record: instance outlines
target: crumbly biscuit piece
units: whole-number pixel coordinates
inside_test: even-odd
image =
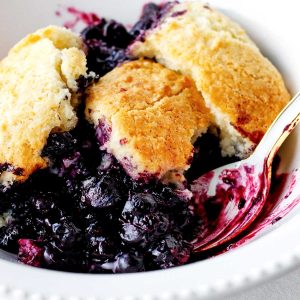
[[[68,30],[60,27],[50,26],[29,35],[12,48],[7,57],[0,62],[0,172],[0,183],[8,185],[15,181],[24,181],[37,169],[46,167],[47,163],[45,159],[40,156],[49,134],[54,131],[67,131],[73,128],[77,121],[76,114],[70,101],[77,91],[76,81],[81,75],[86,76],[86,58],[83,50],[83,44],[80,37]]]
[[[206,131],[210,123],[210,114],[193,81],[187,77],[167,69],[155,62],[144,60],[139,60],[125,63],[107,74],[89,89],[86,101],[86,118],[96,126],[106,124],[108,139],[102,147],[115,156],[121,163],[129,174],[136,179],[151,177],[159,178],[171,171],[183,172],[189,166],[193,151],[193,141],[200,135]]]
[[[274,66],[260,52],[241,27],[222,14],[197,1],[191,1],[174,5],[170,12],[162,19],[158,27],[147,32],[144,40],[135,42],[131,47],[132,54],[137,57],[155,57],[157,61],[169,68],[180,72],[185,75],[191,76],[215,118],[215,123],[221,128],[221,146],[224,155],[236,155],[240,157],[246,157],[260,140],[281,109],[286,105],[290,98],[281,76]]]

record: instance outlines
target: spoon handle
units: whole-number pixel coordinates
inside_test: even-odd
[[[291,132],[296,126],[300,121],[300,93],[297,93],[289,103],[285,107],[273,122],[261,141],[256,148],[253,157],[259,156],[262,157],[262,154],[266,159],[267,167],[270,168],[272,164],[274,157],[282,144]]]

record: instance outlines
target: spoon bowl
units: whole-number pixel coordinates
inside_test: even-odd
[[[193,182],[191,188],[194,198],[199,210],[207,225],[205,231],[202,232],[194,246],[198,250],[206,250],[224,243],[238,234],[247,227],[247,226],[257,215],[263,206],[268,193],[269,185],[265,168],[265,162],[255,163],[252,160],[248,159],[221,167],[202,176]]]
[[[238,235],[243,231],[256,219],[263,207],[268,197],[271,181],[272,162],[277,152],[284,141],[300,121],[300,94],[297,94],[282,111],[272,124],[262,140],[249,158],[218,168],[203,175],[194,181],[191,185],[194,200],[202,217],[207,225],[194,243],[194,251],[204,251],[221,245],[229,241]]]

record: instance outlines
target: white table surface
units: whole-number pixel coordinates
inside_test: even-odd
[[[291,272],[269,282],[263,284],[259,286],[248,290],[244,292],[238,293],[236,295],[224,298],[221,300],[283,300],[296,300],[300,299],[300,268]]]

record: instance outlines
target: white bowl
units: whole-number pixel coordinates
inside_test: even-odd
[[[298,265],[300,261],[300,236],[299,232],[300,216],[300,209],[298,205],[285,217],[273,226],[262,232],[251,241],[243,246],[214,258],[167,270],[133,274],[115,275],[74,274],[27,267],[16,262],[13,256],[1,251],[0,256],[0,299],[50,299],[54,300],[69,299],[172,299],[201,299],[221,297],[280,274]],[[300,88],[300,44],[298,36],[300,25],[297,1],[289,0],[283,1],[267,1],[211,0],[210,4],[218,8],[242,24],[264,52],[281,71],[292,94]],[[136,21],[144,0],[91,0],[87,1],[73,0],[25,0],[0,1],[0,57],[3,57],[11,46],[26,34],[49,24],[61,24],[74,18],[66,13],[59,17],[54,13],[58,10],[65,13],[65,7],[74,6],[82,10],[95,12],[101,16],[111,17],[128,24]],[[281,171],[290,172],[300,166],[300,132],[298,128],[281,149],[282,162]],[[300,197],[300,184],[296,185],[288,200],[292,203]],[[289,181],[284,188],[288,189]]]

